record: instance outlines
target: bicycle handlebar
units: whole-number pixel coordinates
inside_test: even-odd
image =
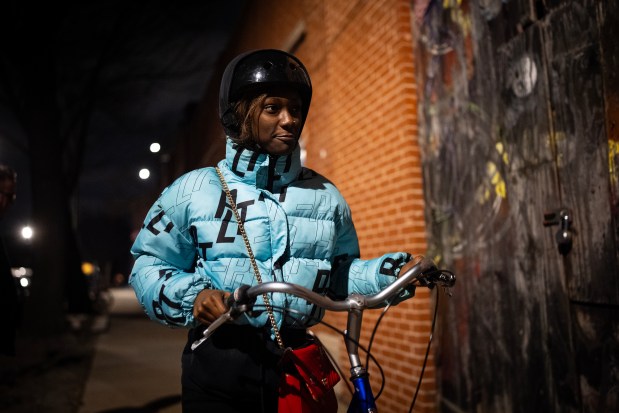
[[[265,293],[271,293],[275,292],[289,294],[302,298],[329,311],[345,311],[370,308],[376,307],[390,299],[411,283],[422,274],[436,267],[433,261],[429,259],[423,259],[400,277],[394,282],[376,294],[372,295],[351,294],[344,300],[333,300],[306,288],[302,286],[290,283],[280,282],[267,282],[243,289],[240,286],[230,298],[230,304],[234,305],[235,302],[242,301],[251,300]],[[439,273],[444,278],[431,281],[427,284],[438,283],[450,287],[455,283],[455,276],[452,274],[446,275]]]
[[[220,326],[226,322],[234,319],[243,313],[250,310],[256,298],[265,293],[282,293],[294,295],[323,308],[326,310],[339,312],[344,311],[359,313],[368,308],[373,308],[385,303],[409,285],[419,285],[433,288],[437,283],[449,288],[455,284],[455,275],[449,272],[437,270],[435,263],[428,258],[424,258],[403,274],[399,276],[397,280],[379,292],[373,295],[351,294],[344,300],[333,300],[299,285],[282,282],[267,282],[252,286],[243,285],[236,289],[229,297],[227,303],[230,309],[210,325],[203,333],[203,337],[192,344],[192,351],[212,334]],[[354,330],[360,329],[360,317],[354,317],[359,318],[358,325]],[[415,284],[416,280],[420,284]]]

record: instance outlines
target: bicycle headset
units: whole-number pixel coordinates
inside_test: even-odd
[[[240,131],[240,121],[237,117],[234,109],[237,101],[247,94],[257,94],[271,87],[277,86],[292,87],[299,92],[302,102],[302,117],[301,130],[305,122],[312,96],[312,87],[309,75],[306,68],[298,58],[284,51],[273,49],[263,49],[243,53],[232,60],[225,69],[220,86],[219,101],[219,116],[227,136],[237,137]]]

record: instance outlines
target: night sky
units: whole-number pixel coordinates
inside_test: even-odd
[[[167,2],[159,1],[136,4],[95,1],[67,7],[62,12],[54,33],[39,33],[34,27],[30,34],[49,42],[53,49],[58,91],[58,104],[62,119],[66,120],[65,130],[71,127],[70,120],[76,111],[83,110],[87,102],[92,102],[83,157],[83,166],[74,202],[78,213],[75,217],[84,258],[100,262],[120,260],[122,268],[130,245],[130,209],[142,198],[152,201],[161,188],[159,174],[162,164],[174,149],[174,137],[188,114],[188,107],[200,100],[209,81],[213,67],[226,44],[242,9],[243,2]],[[2,50],[0,94],[0,162],[13,166],[18,171],[18,200],[0,224],[0,233],[14,251],[14,265],[27,264],[27,257],[18,252],[29,247],[17,236],[21,227],[29,223],[31,211],[30,174],[29,153],[38,149],[31,148],[16,116],[9,96],[7,71],[12,70],[10,58]],[[138,171],[142,168],[150,168],[151,179],[139,180]],[[152,142],[161,143],[160,153],[151,153],[148,148]],[[20,42],[14,35],[10,41]],[[21,16],[30,12],[21,10]]]

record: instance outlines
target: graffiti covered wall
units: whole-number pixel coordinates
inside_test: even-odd
[[[617,233],[616,103],[616,55],[612,41],[617,35],[617,7],[612,1],[510,0],[428,0],[415,2],[416,43],[420,102],[421,143],[430,252],[446,266],[454,268],[460,277],[452,299],[445,306],[436,358],[441,410],[486,412],[575,411],[615,411],[619,408],[617,368],[619,361],[619,295]]]

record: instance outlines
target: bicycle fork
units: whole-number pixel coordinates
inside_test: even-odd
[[[346,345],[349,356],[351,367],[351,377],[350,379],[353,384],[355,390],[347,413],[378,413],[374,396],[369,381],[369,375],[361,363],[358,353],[359,341],[361,329],[362,315],[363,311],[358,309],[351,309],[349,312],[346,335]]]
[[[347,413],[376,413],[378,412],[373,394],[369,382],[369,374],[364,370],[358,374],[357,377],[350,377],[355,389],[352,400]]]

